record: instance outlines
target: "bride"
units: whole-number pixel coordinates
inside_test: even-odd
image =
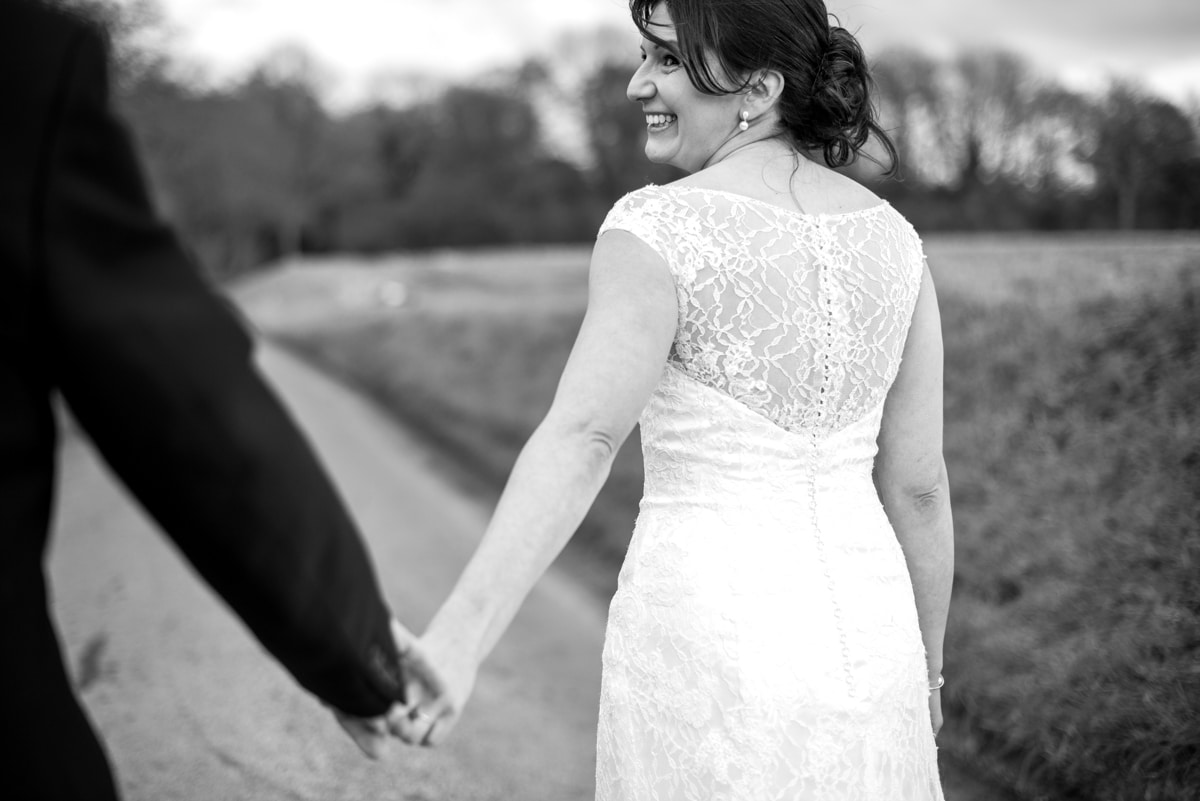
[[[408,742],[440,743],[456,723],[479,669],[532,586],[579,524],[607,475],[613,456],[640,417],[646,477],[640,513],[611,607],[604,652],[597,753],[597,798],[644,801],[734,799],[941,799],[934,738],[941,722],[939,686],[953,556],[951,513],[942,453],[942,349],[937,301],[916,232],[893,208],[839,172],[873,136],[894,160],[894,148],[873,117],[865,57],[851,33],[830,24],[823,0],[631,0],[644,58],[627,91],[646,113],[648,158],[682,167],[690,176],[668,186],[648,186],[619,200],[604,222],[593,253],[587,313],[550,411],[522,450],[484,538],[421,643],[448,681],[446,695],[422,700],[392,723]]]

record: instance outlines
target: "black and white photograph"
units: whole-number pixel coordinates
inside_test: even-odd
[[[1200,7],[1196,0],[870,0],[338,0],[0,0],[0,436],[0,798],[29,801],[1193,801],[1200,795]]]

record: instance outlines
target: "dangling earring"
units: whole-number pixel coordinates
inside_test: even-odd
[[[749,127],[749,114],[747,110],[744,109],[740,111],[740,116],[741,120],[738,124],[739,130],[743,132],[747,131]]]

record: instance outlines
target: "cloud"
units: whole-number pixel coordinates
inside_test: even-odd
[[[420,71],[459,79],[499,65],[511,63],[532,52],[550,52],[564,31],[607,25],[630,28],[626,0],[398,0],[339,0],[335,3],[310,4],[284,0],[163,0],[169,17],[177,23],[185,50],[197,59],[215,65],[217,74],[236,74],[273,47],[285,42],[302,44],[344,78],[344,84],[361,86],[375,74],[391,71]],[[1200,70],[1194,62],[1200,35],[1200,0],[900,0],[830,0],[829,7],[849,29],[858,31],[868,52],[899,45],[946,53],[981,47],[1012,50],[1031,60],[1040,70],[1058,75],[1125,74],[1175,85],[1181,97],[1189,86],[1200,92]]]
[[[1200,35],[1200,3],[1195,0],[1050,0],[866,0],[833,0],[829,5],[852,30],[857,30],[868,52],[903,45],[945,55],[981,48],[1010,50],[1026,58],[1040,71],[1080,86],[1098,86],[1112,76],[1134,77],[1179,100],[1200,92],[1200,64],[1196,57]]]
[[[831,8],[843,10],[845,16],[861,25],[864,40],[884,45],[907,44],[944,50],[983,46],[1017,50],[1043,63],[1069,61],[1093,64],[1156,65],[1192,57],[1200,40],[1200,3],[1195,0],[1058,0],[964,0],[889,0],[885,2],[833,2]]]

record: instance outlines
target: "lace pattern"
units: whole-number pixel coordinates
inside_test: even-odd
[[[680,320],[671,358],[690,376],[733,397],[788,431],[817,427],[827,432],[845,426],[882,401],[897,371],[924,264],[919,237],[906,220],[886,204],[841,215],[805,215],[747,197],[707,189],[651,186],[627,195],[612,208],[599,232],[622,228],[641,238],[663,258],[676,281]]]

